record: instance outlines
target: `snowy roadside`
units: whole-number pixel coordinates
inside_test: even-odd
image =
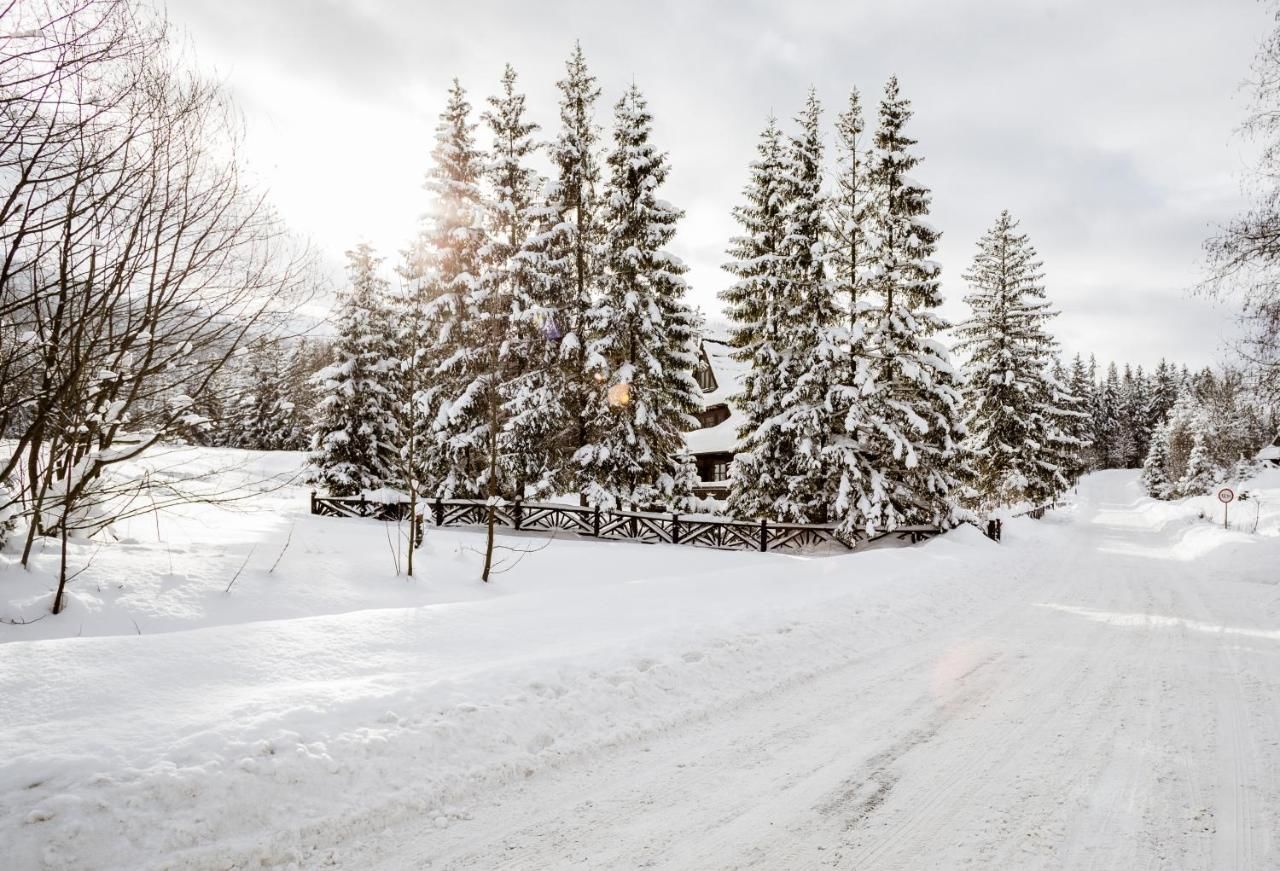
[[[15,868],[206,867],[321,863],[309,845],[362,836],[412,813],[448,826],[480,787],[521,777],[559,760],[637,737],[958,621],[981,616],[1019,583],[994,567],[1012,555],[966,529],[919,547],[821,559],[582,542],[555,542],[545,553],[571,549],[574,563],[590,565],[592,580],[519,583],[542,570],[535,559],[478,599],[154,633],[20,641],[0,646],[0,692],[9,702],[0,713],[0,835]],[[339,520],[353,531],[369,524]]]
[[[1068,508],[1041,521],[1012,520],[999,547],[968,526],[919,546],[818,558],[557,539],[485,587],[475,580],[477,533],[447,530],[431,532],[417,581],[395,576],[382,523],[305,515],[305,491],[295,486],[259,494],[250,513],[194,505],[130,522],[120,543],[100,552],[64,619],[0,628],[0,792],[0,834],[8,869],[313,867],[342,860],[338,850],[403,819],[449,827],[497,784],[757,698],[845,663],[981,622],[1043,596],[1043,561],[1070,553]],[[1114,521],[1164,529],[1161,557],[1192,560],[1213,552],[1215,563],[1228,566],[1259,537],[1215,527],[1200,500],[1161,504],[1138,496]],[[1249,483],[1264,535],[1280,533],[1280,471]],[[49,580],[38,571],[20,576],[0,571],[9,610],[38,607]],[[503,543],[522,548],[543,542],[504,535]],[[248,565],[228,595],[223,588],[241,564]],[[242,466],[285,460],[246,457]]]

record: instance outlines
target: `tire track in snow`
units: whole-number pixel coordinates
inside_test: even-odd
[[[743,867],[793,867],[776,855],[788,842],[770,837],[775,814],[761,800],[768,795],[792,807],[809,808],[829,794],[880,745],[875,736],[896,736],[907,723],[921,723],[934,706],[928,689],[911,680],[939,658],[938,643],[926,638],[886,657],[882,664],[852,660],[800,684],[767,696],[772,722],[759,718],[762,699],[671,731],[617,757],[593,759],[584,780],[595,785],[579,795],[570,816],[554,812],[565,796],[583,788],[583,773],[569,769],[545,773],[499,797],[483,816],[506,818],[500,827],[485,826],[484,845],[478,849],[468,821],[422,837],[422,852],[433,857],[432,867],[502,869],[561,867],[579,859],[592,867],[714,867],[726,856],[755,850],[759,855]],[[630,822],[645,814],[663,817],[665,825],[634,840]],[[789,826],[802,828],[826,822],[810,811],[803,820],[787,819]],[[753,789],[735,789],[735,782],[745,777],[760,785]],[[546,800],[529,809],[524,798],[542,793]],[[831,747],[831,754],[811,753],[813,746]],[[602,844],[595,840],[604,830],[615,833]],[[385,867],[418,867],[416,863],[392,864]]]
[[[1021,659],[1019,668],[1002,682],[1003,693],[996,695],[1000,706],[982,713],[974,727],[951,730],[951,719],[941,724],[942,738],[918,748],[929,760],[904,758],[896,762],[911,765],[911,789],[881,806],[877,815],[865,821],[851,841],[851,864],[858,868],[918,867],[923,858],[920,848],[929,844],[931,834],[950,830],[955,817],[973,812],[971,798],[985,785],[1004,784],[1020,761],[1015,749],[1024,746],[1044,746],[1043,733],[1057,728],[1057,720],[1051,715],[1064,699],[1077,699],[1081,688],[1092,683],[1092,668],[1080,666],[1079,660],[1063,658],[1047,672],[1038,658]],[[884,828],[875,828],[877,817],[884,817]],[[900,778],[905,789],[908,774]]]

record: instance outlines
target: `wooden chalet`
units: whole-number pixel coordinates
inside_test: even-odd
[[[695,493],[700,496],[721,499],[728,495],[729,467],[737,448],[737,431],[744,421],[729,399],[741,392],[747,366],[733,359],[730,346],[725,339],[707,335],[701,342],[701,357],[695,375],[703,391],[703,408],[698,416],[702,426],[686,435],[689,451],[694,455],[700,480]]]

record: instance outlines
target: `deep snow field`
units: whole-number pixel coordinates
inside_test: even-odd
[[[179,448],[148,459],[156,474],[209,472],[205,491],[232,502],[168,506],[117,524],[114,542],[74,544],[71,602],[64,615],[41,618],[51,600],[56,551],[41,554],[32,573],[17,567],[15,543],[0,557],[0,619],[0,648],[0,868],[675,868],[1277,868],[1280,856],[1280,469],[1242,485],[1252,498],[1233,507],[1230,532],[1212,496],[1167,505],[1143,497],[1133,472],[1100,472],[1083,481],[1075,505],[1039,520],[1010,520],[999,546],[968,526],[923,544],[831,556],[760,554],[504,534],[508,570],[480,584],[479,531],[428,529],[414,579],[403,576],[403,528],[377,521],[311,517],[296,455]]]

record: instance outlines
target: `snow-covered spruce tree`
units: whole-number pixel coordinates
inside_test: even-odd
[[[1087,433],[1090,417],[1085,399],[1073,391],[1071,374],[1062,364],[1061,359],[1055,355],[1052,367],[1052,393],[1049,403],[1049,417],[1059,437],[1049,443],[1049,453],[1047,459],[1057,465],[1065,482],[1064,488],[1072,486],[1087,469],[1086,452],[1090,444]]]
[[[776,507],[784,501],[789,487],[787,468],[793,448],[789,432],[773,423],[783,409],[785,392],[778,341],[779,309],[778,289],[781,281],[785,232],[783,142],[775,119],[771,117],[762,133],[743,194],[745,202],[732,211],[741,232],[731,239],[727,253],[731,259],[724,267],[736,280],[719,294],[731,323],[730,340],[736,359],[748,366],[741,393],[733,399],[745,420],[738,433],[738,451],[731,468],[731,483],[728,501],[729,513],[746,518],[777,516]]]
[[[1121,468],[1128,451],[1128,439],[1122,431],[1122,423],[1120,415],[1121,397],[1121,383],[1116,363],[1110,362],[1095,394],[1095,402],[1092,410],[1094,429],[1094,439],[1098,454],[1101,468]]]
[[[1118,411],[1125,450],[1123,457],[1123,468],[1136,468],[1140,466],[1145,456],[1149,438],[1146,422],[1145,407],[1147,399],[1146,379],[1141,366],[1135,368],[1126,363],[1121,383],[1120,402]]]
[[[509,64],[504,70],[501,94],[488,98],[489,108],[482,116],[492,138],[487,175],[487,241],[480,253],[483,264],[482,284],[486,298],[482,307],[500,320],[504,312],[507,322],[493,324],[494,330],[505,327],[505,336],[486,350],[485,366],[501,375],[494,399],[500,404],[492,410],[497,438],[486,479],[492,486],[487,494],[521,499],[527,491],[545,492],[552,484],[553,471],[548,462],[551,449],[546,406],[554,400],[549,393],[548,371],[556,365],[557,346],[548,342],[543,330],[556,313],[539,304],[547,279],[540,271],[541,259],[534,243],[544,211],[541,199],[543,180],[529,164],[540,147],[533,137],[539,127],[525,117],[525,95],[516,92],[516,73]]]
[[[701,392],[692,373],[696,363],[696,314],[685,304],[684,264],[667,250],[683,212],[657,196],[668,174],[667,156],[651,144],[652,120],[642,93],[633,84],[615,106],[614,146],[607,159],[609,171],[602,216],[605,238],[601,297],[589,311],[588,367],[599,376],[606,393],[588,408],[592,441],[576,453],[589,504],[607,508],[685,508],[693,492],[683,456],[685,432],[695,427]]]
[[[971,289],[965,299],[973,315],[955,330],[960,340],[955,350],[966,357],[965,405],[967,413],[965,446],[970,455],[982,508],[1025,502],[1044,503],[1068,486],[1068,470],[1063,468],[1070,437],[1058,428],[1062,412],[1055,402],[1063,391],[1052,376],[1056,344],[1045,328],[1055,314],[1045,296],[1042,265],[1026,234],[1018,232],[1019,223],[1005,210],[978,243],[978,253],[964,277]]]
[[[867,145],[863,140],[865,128],[859,93],[856,88],[851,91],[845,111],[838,116],[836,124],[837,142],[837,167],[835,192],[830,201],[832,241],[829,262],[832,275],[846,308],[846,321],[850,335],[856,337],[863,333],[863,317],[867,310],[874,308],[874,303],[868,300],[866,256],[870,201],[867,174]],[[859,360],[852,354],[848,361],[852,369]]]
[[[422,238],[425,341],[421,352],[431,367],[421,378],[422,425],[430,431],[422,438],[421,479],[428,495],[471,497],[484,493],[489,439],[493,431],[489,418],[490,402],[495,402],[499,376],[490,365],[490,349],[505,338],[507,316],[490,300],[480,279],[485,235],[481,182],[485,158],[476,145],[470,105],[458,80],[454,81],[438,125],[426,187],[435,196],[435,204]]]
[[[1177,483],[1185,474],[1195,440],[1195,432],[1203,426],[1202,409],[1190,383],[1183,385],[1164,425],[1167,456],[1165,467],[1165,476],[1170,483],[1168,491],[1170,498],[1177,498]]]
[[[847,386],[856,379],[848,377],[847,332],[840,324],[832,284],[827,277],[827,203],[822,192],[823,150],[819,126],[821,107],[812,89],[796,121],[799,128],[784,150],[782,197],[784,232],[780,254],[780,279],[775,286],[778,305],[778,346],[785,391],[779,424],[787,428],[794,449],[787,467],[788,490],[782,503],[776,505],[778,519],[806,523],[827,522],[835,499],[834,478],[830,467],[834,417],[829,401],[835,385],[845,386],[844,396],[856,388]]]
[[[881,307],[868,315],[868,344],[873,354],[865,396],[869,427],[867,442],[875,466],[869,481],[866,528],[884,530],[911,523],[949,525],[955,512],[950,493],[957,482],[952,469],[963,429],[955,375],[947,349],[935,336],[948,325],[934,310],[940,305],[939,264],[931,258],[940,234],[926,220],[931,195],[909,175],[921,160],[908,150],[916,143],[903,132],[911,115],[909,102],[900,96],[896,77],[887,83],[867,168],[871,205],[867,225],[869,282],[876,292]]]
[[[1148,451],[1144,461],[1141,479],[1145,490],[1152,497],[1163,499],[1169,496],[1172,483],[1167,475],[1170,462],[1169,449],[1169,427],[1167,423],[1161,423],[1153,430]]]
[[[837,165],[836,188],[830,204],[831,248],[828,261],[837,306],[844,311],[841,328],[832,330],[832,339],[842,361],[834,370],[828,401],[834,421],[826,454],[834,492],[831,514],[849,533],[865,525],[864,518],[872,502],[867,493],[873,469],[863,443],[869,425],[864,414],[863,390],[870,364],[867,343],[867,313],[875,310],[877,303],[869,286],[866,256],[870,198],[866,168],[867,144],[864,140],[865,127],[858,90],[852,89],[845,111],[837,117]]]
[[[308,450],[313,426],[311,414],[318,400],[313,375],[328,364],[330,355],[327,343],[301,337],[290,344],[283,356],[283,370],[281,383],[280,418],[283,426],[278,449],[296,451]],[[393,346],[394,340],[396,314],[394,308],[389,312]]]
[[[831,515],[848,534],[865,527],[873,502],[880,501],[877,493],[869,493],[877,466],[867,450],[870,425],[864,399],[870,367],[870,349],[868,345],[868,314],[881,305],[868,278],[868,231],[873,203],[867,171],[868,146],[864,139],[865,126],[859,93],[854,87],[844,112],[836,120],[837,169],[835,193],[832,197],[831,222],[832,246],[828,262],[838,305],[844,312],[842,329],[833,329],[833,339],[843,362],[836,367],[828,402],[835,419],[827,452],[829,474],[833,475],[834,496]]]
[[[1188,457],[1186,469],[1175,485],[1176,494],[1183,497],[1207,494],[1219,477],[1210,454],[1206,430],[1200,425],[1192,433],[1192,446]]]
[[[1073,359],[1069,374],[1069,392],[1076,402],[1072,407],[1080,416],[1073,417],[1067,430],[1077,442],[1080,454],[1079,467],[1080,474],[1096,467],[1093,439],[1092,412],[1096,385],[1080,354],[1076,354]]]
[[[1144,412],[1144,422],[1149,431],[1154,431],[1168,416],[1177,398],[1178,392],[1178,379],[1175,367],[1170,365],[1162,357],[1149,382]]]
[[[233,387],[233,402],[221,425],[223,445],[256,450],[298,450],[307,446],[309,434],[300,409],[292,398],[297,361],[294,348],[286,352],[275,337],[263,337],[255,341],[243,355],[244,362]]]
[[[1089,428],[1089,435],[1091,446],[1088,453],[1090,460],[1090,470],[1107,469],[1107,455],[1109,432],[1106,427],[1105,398],[1103,388],[1103,383],[1095,354],[1090,353],[1088,364],[1089,401],[1087,407],[1090,415]]]
[[[599,283],[602,236],[598,188],[600,173],[600,129],[593,118],[600,91],[595,78],[589,73],[581,46],[577,44],[566,65],[566,76],[557,83],[560,93],[560,132],[547,148],[555,177],[549,188],[541,229],[530,245],[536,254],[535,300],[548,338],[558,343],[554,365],[547,369],[547,379],[536,389],[537,400],[521,418],[521,426],[531,432],[548,434],[549,467],[560,490],[582,489],[586,484],[573,460],[578,450],[592,441],[591,413],[600,390],[587,366],[588,314]]]
[[[377,274],[381,260],[366,242],[347,252],[349,285],[339,302],[332,364],[314,375],[321,398],[315,416],[309,479],[336,496],[358,495],[361,491],[396,484],[395,459],[399,450],[400,435],[392,400],[395,396],[398,371],[387,292],[387,282]]]
[[[834,496],[831,519],[838,519],[847,532],[861,528],[870,504],[867,493],[872,467],[863,443],[868,426],[864,413],[863,390],[869,367],[869,352],[867,344],[867,313],[877,308],[877,300],[868,286],[867,243],[870,202],[867,174],[867,143],[864,139],[865,124],[857,87],[849,93],[849,103],[836,120],[836,191],[831,200],[831,250],[828,262],[839,308],[844,309],[844,329],[833,330],[833,338],[843,360],[836,368],[828,401],[834,419],[827,451],[828,471],[833,477]]]

